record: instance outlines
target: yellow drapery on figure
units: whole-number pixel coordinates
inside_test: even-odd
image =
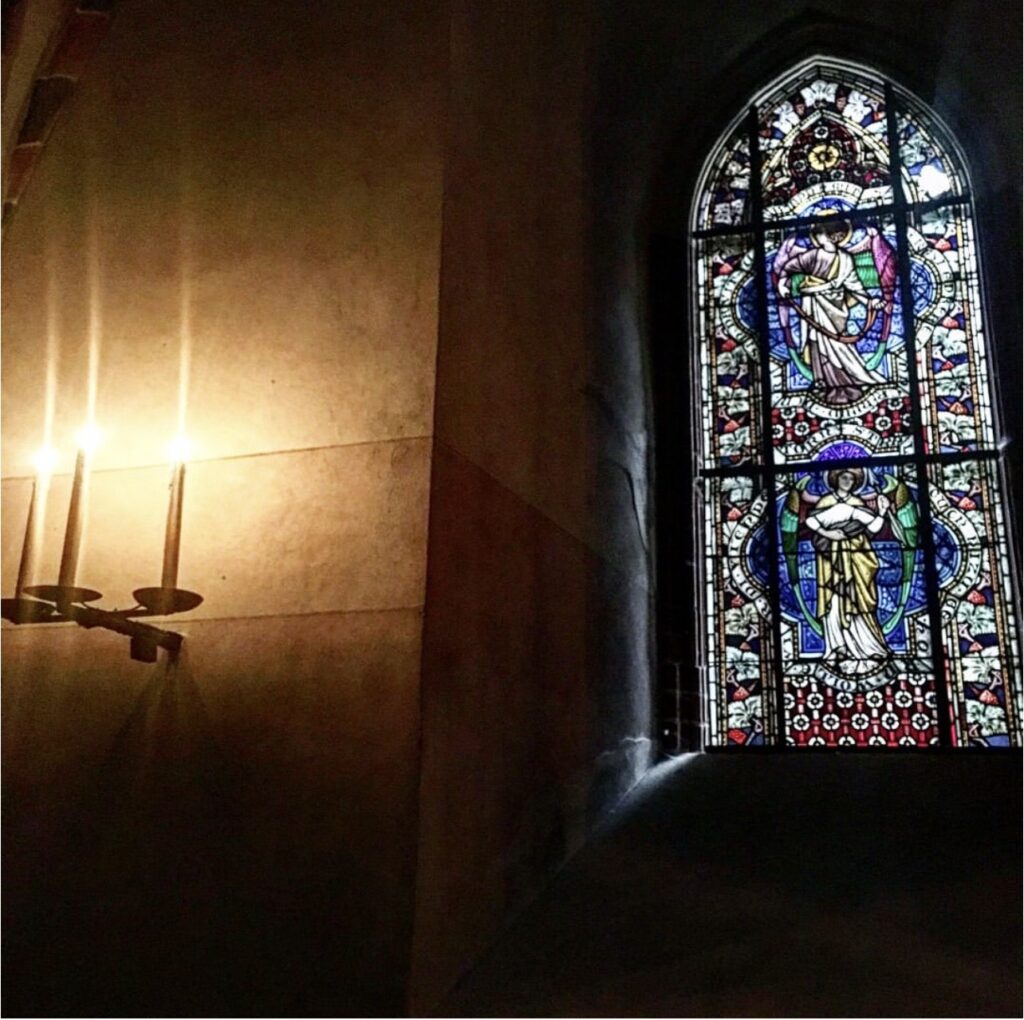
[[[880,658],[888,655],[885,639],[875,616],[878,600],[876,577],[880,563],[863,528],[854,526],[854,532],[841,539],[826,539],[822,537],[815,543],[818,593],[816,613],[823,620],[831,652],[853,658]],[[822,497],[816,507],[817,514],[844,503],[850,509],[866,506],[860,498],[852,495],[842,500],[831,493]]]

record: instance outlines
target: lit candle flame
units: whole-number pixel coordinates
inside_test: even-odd
[[[188,461],[191,456],[192,449],[190,440],[184,435],[178,434],[167,444],[167,455],[169,460],[173,463],[183,463]]]
[[[52,474],[58,459],[58,453],[53,447],[47,446],[43,446],[35,455],[33,459],[33,464],[38,475],[43,477],[47,477]]]
[[[91,455],[96,451],[102,440],[102,432],[93,422],[84,426],[76,433],[75,440],[78,447],[84,452]]]

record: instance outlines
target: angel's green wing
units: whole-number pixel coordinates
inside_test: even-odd
[[[901,546],[901,584],[897,608],[882,627],[884,633],[888,634],[897,626],[905,611],[912,586],[920,519],[918,510],[907,485],[899,479],[889,475],[883,484],[882,491],[890,500],[890,519],[894,533]]]
[[[866,288],[876,288],[880,286],[879,276],[872,251],[854,253],[854,264],[857,275]]]
[[[807,623],[816,634],[822,635],[822,625],[814,616],[805,602],[799,583],[798,548],[799,540],[798,534],[801,493],[808,480],[804,478],[789,490],[780,510],[779,523],[785,564],[788,578],[800,609]]]

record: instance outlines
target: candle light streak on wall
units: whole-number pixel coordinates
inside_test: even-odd
[[[102,340],[102,289],[97,200],[93,173],[87,169],[86,271],[88,295],[88,356],[86,422],[91,426],[96,422],[97,402]]]
[[[186,244],[182,243],[182,266],[180,292],[179,366],[177,414],[177,431],[182,434],[186,428],[191,362],[192,337],[191,332],[191,295],[190,262],[188,258]],[[184,237],[185,229],[184,223],[181,230]]]
[[[42,430],[44,450],[52,447],[58,383],[58,371],[60,352],[60,324],[59,291],[57,277],[57,254],[60,248],[60,240],[56,235],[56,217],[48,206],[44,209],[44,250],[45,284],[44,304],[46,345],[43,414]]]
[[[177,420],[177,435],[182,436],[186,431],[192,348],[192,209],[191,164],[192,152],[189,133],[187,100],[179,91],[178,102],[178,126],[179,221],[178,242],[179,274],[179,358]]]

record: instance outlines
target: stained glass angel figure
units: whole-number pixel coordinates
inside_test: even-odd
[[[845,406],[858,400],[866,387],[887,382],[877,368],[884,355],[891,325],[896,279],[896,252],[875,227],[868,228],[864,240],[850,245],[851,227],[845,222],[813,226],[809,232],[810,247],[802,247],[799,235],[793,234],[783,242],[773,262],[772,283],[779,297],[779,319],[790,348],[809,372],[825,403]],[[857,346],[872,331],[879,313],[883,318],[876,349],[867,357],[862,356]],[[868,308],[863,324],[855,333],[848,332],[851,309],[858,303]],[[790,310],[799,318],[800,340],[796,341],[792,335]],[[868,286],[881,289],[881,297],[869,295]]]
[[[814,548],[816,592],[814,614],[800,599],[802,612],[825,643],[824,666],[837,675],[854,676],[877,672],[893,656],[878,618],[879,598],[878,588],[879,558],[871,543],[887,525],[902,547],[901,564],[902,577],[896,612],[884,624],[886,630],[892,629],[902,615],[910,590],[914,565],[918,515],[905,482],[889,477],[879,493],[864,492],[865,472],[861,467],[830,470],[824,475],[828,491],[819,497],[806,491],[806,478],[791,490],[783,506],[780,520],[787,571],[798,592],[798,527],[802,514]]]

